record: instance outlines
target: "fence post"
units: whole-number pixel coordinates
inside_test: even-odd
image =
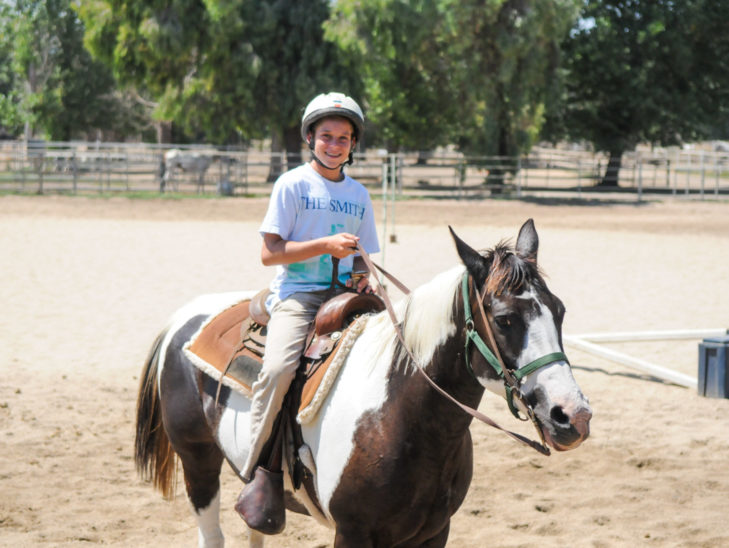
[[[551,172],[551,156],[547,156],[547,161],[546,165],[547,171],[546,183],[546,187],[549,188],[550,184]]]
[[[640,155],[640,153],[636,151],[635,156],[635,161],[637,165],[638,175],[637,200],[639,204],[642,200],[642,161]]]
[[[714,163],[715,181],[715,185],[714,192],[715,196],[718,196],[719,192],[719,171],[718,154],[714,154]]]
[[[77,159],[76,155],[76,151],[74,150],[71,157],[71,166],[73,181],[73,195],[77,194],[78,176]]]
[[[700,156],[701,164],[700,193],[702,201],[704,198],[705,175],[705,152],[703,149]]]
[[[388,206],[387,202],[388,198],[388,167],[389,159],[386,155],[382,163],[382,171],[381,175],[382,179],[382,190],[381,194],[382,198],[383,218],[381,259],[384,266],[385,262],[385,256],[387,237],[388,213]]]
[[[243,170],[243,188],[245,189],[245,193],[248,194],[248,152],[247,150],[243,157],[242,168]]]
[[[397,161],[398,159],[397,154],[390,154],[390,178],[392,193],[392,219],[391,224],[393,228],[390,238],[390,242],[395,243],[397,242],[397,236],[395,230],[395,207],[396,193],[398,181],[397,172]]]
[[[45,150],[40,153],[38,165],[39,167],[39,185],[38,194],[42,195],[44,192],[44,178],[45,156]]]
[[[20,171],[21,175],[21,190],[24,194],[26,185],[26,174],[27,152],[27,148],[22,152],[19,146],[17,149],[18,155],[16,159],[16,166],[19,166]]]
[[[666,188],[670,188],[671,174],[671,159],[670,159],[667,154],[666,159]]]
[[[577,182],[578,198],[581,199],[582,197],[582,191],[581,174],[582,164],[581,159],[578,155],[577,160],[577,164],[576,168],[577,172]]]

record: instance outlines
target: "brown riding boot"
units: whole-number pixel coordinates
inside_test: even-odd
[[[255,470],[253,478],[242,490],[235,505],[235,509],[250,528],[267,535],[273,535],[282,532],[285,526],[285,512],[283,478],[283,472],[272,472],[260,466]]]

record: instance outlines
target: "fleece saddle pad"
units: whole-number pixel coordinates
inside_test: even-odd
[[[261,358],[242,344],[243,336],[242,330],[248,326],[249,306],[250,300],[246,299],[231,306],[210,317],[183,347],[184,352],[194,365],[215,380],[248,398],[252,396],[251,388],[261,370]],[[300,424],[305,424],[315,416],[334,382],[351,348],[364,327],[367,315],[360,317],[342,332],[331,334],[332,338],[338,340],[335,348],[307,379],[302,392],[301,403],[297,419]]]

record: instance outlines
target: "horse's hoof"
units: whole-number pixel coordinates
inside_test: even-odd
[[[244,487],[235,505],[235,509],[250,528],[266,535],[273,535],[282,532],[285,527],[285,511],[283,487],[283,472],[271,472],[258,466],[251,482]]]

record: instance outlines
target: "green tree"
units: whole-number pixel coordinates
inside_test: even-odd
[[[577,0],[490,0],[339,0],[327,31],[361,66],[371,116],[389,145],[395,148],[428,149],[438,145],[456,143],[463,152],[484,155],[513,155],[530,146],[538,134],[544,109],[543,104],[558,62],[558,45],[570,28],[578,12]]]
[[[26,136],[31,137],[35,128],[51,139],[64,140],[87,136],[95,130],[109,130],[117,124],[124,113],[114,93],[115,83],[110,71],[101,64],[93,60],[83,45],[84,29],[69,0],[19,0],[2,5],[7,15],[6,28],[12,40],[12,62],[4,66],[0,71],[10,75],[0,79],[14,82],[14,92],[3,101],[6,111],[10,102],[14,102],[26,123]]]
[[[597,150],[608,152],[610,160],[600,185],[616,187],[623,154],[642,142],[669,145],[701,137],[710,131],[717,117],[727,113],[729,81],[729,36],[725,26],[729,16],[729,3],[722,0],[684,0],[619,1],[587,0],[584,5],[579,24],[564,43],[565,60],[564,95],[559,106],[550,111],[547,136],[590,141]]]
[[[326,0],[296,1],[232,0],[178,0],[162,3],[135,1],[98,0],[81,4],[79,11],[87,27],[86,42],[94,54],[110,66],[123,84],[139,89],[158,105],[154,115],[163,120],[172,120],[188,133],[221,143],[237,138],[259,138],[271,134],[274,150],[280,150],[283,144],[292,155],[300,154],[301,144],[298,129],[303,107],[315,94],[332,89],[356,94],[358,77],[333,45],[324,41],[322,23],[328,18],[330,2]]]
[[[23,89],[21,81],[16,71],[14,48],[14,31],[15,15],[10,6],[0,2],[0,137],[16,137],[22,132],[25,118],[22,102]]]
[[[455,123],[458,110],[452,70],[453,61],[443,39],[450,33],[443,3],[435,0],[418,0],[405,2],[401,0],[340,0],[336,5],[332,17],[326,24],[328,38],[336,42],[359,69],[365,87],[368,105],[367,117],[376,128],[382,143],[391,150],[427,150],[449,143],[451,126]]]
[[[480,18],[481,2],[473,1],[462,7],[459,55],[466,59],[465,70],[462,74],[463,87],[469,90],[469,100],[463,102],[464,109],[461,118],[465,123],[456,137],[460,149],[473,154],[513,158],[530,149],[538,137],[544,118],[545,104],[553,88],[553,83],[560,60],[559,44],[567,34],[578,14],[579,2],[572,0],[532,1],[526,0],[508,0],[498,3],[490,17]],[[509,166],[502,159],[497,167],[490,169],[487,182],[503,183],[508,172],[516,172],[517,165]]]

